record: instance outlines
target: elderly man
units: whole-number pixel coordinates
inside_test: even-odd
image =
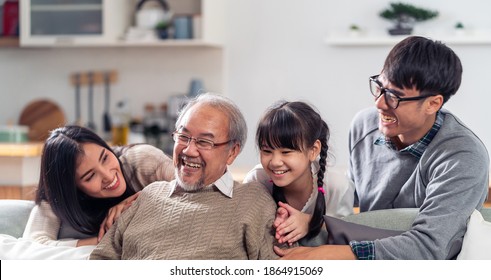
[[[173,153],[176,180],[169,182],[155,182],[146,187],[132,206],[118,218],[117,223],[109,230],[91,255],[89,259],[277,259],[273,249],[274,238],[272,228],[276,207],[272,198],[263,187],[255,183],[241,184],[234,181],[227,165],[231,165],[240,152],[246,140],[247,129],[243,116],[237,107],[228,99],[218,95],[204,94],[190,101],[181,112],[176,122],[176,131],[172,134],[175,142]]]

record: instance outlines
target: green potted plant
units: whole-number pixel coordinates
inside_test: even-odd
[[[356,24],[351,24],[349,27],[349,29],[350,35],[355,36],[361,35],[360,34],[361,30],[359,26]]]
[[[381,11],[379,15],[383,18],[391,21],[395,22],[394,28],[389,29],[389,34],[394,35],[408,35],[412,33],[414,23],[428,20],[434,18],[438,16],[438,12],[421,8],[416,7],[412,5],[398,2],[399,3],[390,3],[390,8]]]
[[[454,27],[455,27],[455,34],[460,36],[461,35],[465,34],[465,28],[462,22],[460,22],[460,21],[456,23]]]
[[[171,26],[171,21],[165,20],[167,21],[161,21],[156,24],[155,29],[159,38],[161,39],[165,39],[169,38],[169,29]]]

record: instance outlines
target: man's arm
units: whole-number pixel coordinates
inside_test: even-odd
[[[455,257],[460,250],[464,234],[466,230],[467,222],[474,209],[480,209],[487,194],[489,162],[485,149],[471,148],[458,150],[454,147],[443,144],[436,150],[426,152],[432,152],[432,156],[426,157],[427,163],[421,162],[422,168],[427,167],[421,171],[421,176],[427,176],[428,181],[425,191],[426,198],[421,203],[420,210],[410,230],[397,237],[380,239],[375,241],[375,254],[377,259],[449,259]],[[422,185],[423,180],[415,182]],[[468,144],[476,148],[476,144]]]
[[[282,260],[355,260],[357,259],[355,255],[352,251],[350,245],[323,245],[316,247],[298,247],[294,248],[284,249],[274,246],[274,251],[280,256]]]

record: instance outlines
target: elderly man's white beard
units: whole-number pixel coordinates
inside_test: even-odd
[[[190,184],[186,183],[181,179],[179,170],[177,168],[175,171],[175,177],[177,181],[177,185],[186,191],[196,191],[201,189],[205,187],[204,180],[204,176],[203,176],[194,184]]]

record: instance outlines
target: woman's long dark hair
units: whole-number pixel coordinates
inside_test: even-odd
[[[321,117],[311,106],[303,102],[298,101],[294,102],[281,101],[268,109],[260,121],[256,133],[256,142],[259,147],[266,145],[272,148],[285,148],[300,151],[304,151],[313,146],[316,140],[321,141],[321,147],[319,164],[320,168],[317,174],[317,186],[322,187],[326,167],[328,151],[328,147],[327,143],[330,135],[329,129],[327,124]],[[314,213],[309,225],[309,232],[305,238],[310,238],[318,234],[323,224],[323,216],[326,210],[325,199],[323,192],[319,191],[316,199],[316,203]],[[280,201],[287,203],[284,193],[282,188],[273,185],[273,197],[277,204]]]
[[[117,156],[107,143],[96,134],[89,129],[78,126],[66,126],[53,130],[44,145],[41,159],[40,178],[36,196],[36,203],[38,204],[43,200],[48,202],[57,216],[63,221],[67,222],[77,231],[87,234],[97,234],[101,223],[105,217],[108,209],[135,193],[123,173],[127,186],[123,195],[116,198],[93,198],[80,191],[76,184],[76,172],[77,160],[83,151],[81,145],[84,143],[92,143],[101,146]]]

